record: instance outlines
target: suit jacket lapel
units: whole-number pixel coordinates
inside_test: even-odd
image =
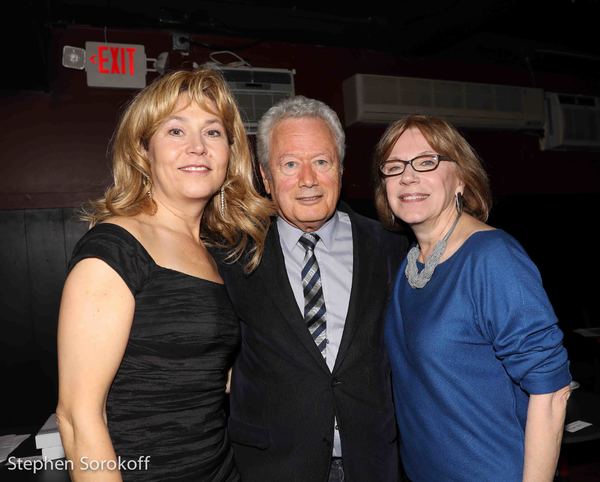
[[[265,250],[261,264],[256,273],[263,281],[266,293],[273,301],[281,313],[282,318],[288,323],[291,329],[322,369],[329,373],[329,369],[323,357],[319,351],[304,322],[303,316],[298,307],[288,277],[275,221],[273,222],[267,236]]]
[[[371,275],[374,264],[367,261],[370,259],[369,250],[374,247],[369,247],[365,241],[370,238],[370,233],[366,232],[363,226],[358,223],[352,211],[348,209],[347,211],[351,219],[353,243],[353,265],[352,284],[349,305],[344,327],[342,338],[333,371],[334,373],[341,364],[346,353],[351,343],[360,319],[361,309],[365,300],[369,300],[369,288],[371,284]]]

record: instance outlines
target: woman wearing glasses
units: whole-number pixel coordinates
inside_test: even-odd
[[[397,227],[397,219],[411,227],[417,242],[401,266],[394,287],[386,321],[386,342],[391,362],[403,461],[409,478],[414,481],[553,481],[561,441],[570,375],[561,332],[537,270],[520,245],[509,234],[485,224],[490,206],[490,192],[486,173],[472,148],[452,126],[435,117],[411,116],[391,124],[376,147],[374,167],[377,175],[376,200],[379,216],[388,228]]]

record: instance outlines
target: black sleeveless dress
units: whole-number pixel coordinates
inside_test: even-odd
[[[223,285],[158,266],[139,242],[126,230],[115,224],[98,224],[82,237],[76,246],[69,266],[69,270],[80,260],[91,257],[103,260],[121,276],[135,297],[135,313],[125,353],[108,395],[107,404],[108,429],[126,481],[239,481],[226,431],[225,388],[227,373],[239,344],[240,336],[238,322]]]

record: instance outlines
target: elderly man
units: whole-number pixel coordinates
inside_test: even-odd
[[[243,482],[324,482],[329,481],[374,482],[399,480],[397,433],[390,388],[390,370],[382,341],[382,317],[392,277],[406,249],[406,239],[383,231],[377,222],[353,213],[346,205],[338,206],[342,178],[345,136],[336,113],[322,102],[300,96],[282,101],[271,108],[260,121],[258,132],[258,154],[264,183],[279,212],[269,231],[262,262],[251,275],[245,274],[241,264],[223,265],[222,272],[229,293],[241,321],[242,342],[240,352],[233,368],[229,430],[236,460]]]

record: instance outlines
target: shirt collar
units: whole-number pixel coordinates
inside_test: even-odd
[[[280,238],[289,251],[293,250],[298,245],[298,241],[304,232],[295,226],[292,225],[280,216],[277,216],[277,226]],[[320,236],[322,244],[325,249],[330,249],[334,241],[336,231],[339,223],[337,210],[330,219],[314,233]]]

